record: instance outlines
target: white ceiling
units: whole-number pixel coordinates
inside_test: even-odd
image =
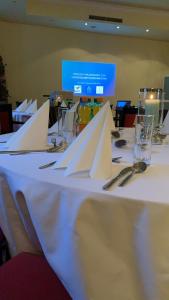
[[[19,22],[29,24],[36,24],[54,27],[59,27],[107,34],[137,37],[169,41],[169,0],[89,0],[27,0],[0,0],[0,19],[15,22]],[[91,14],[108,17],[116,17],[124,19],[122,24],[110,22],[97,21],[89,20],[88,17]],[[145,32],[148,27],[149,32]],[[118,24],[121,28],[117,28]],[[87,27],[85,24],[87,22]]]

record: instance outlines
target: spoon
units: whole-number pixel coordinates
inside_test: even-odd
[[[105,190],[106,190],[118,180],[129,172],[132,171],[132,167],[125,167],[125,168],[121,170],[117,176],[111,179],[105,184],[103,185],[102,189]]]
[[[133,167],[132,165],[131,173],[127,176],[125,178],[118,186],[123,187],[129,180],[131,178],[135,175],[133,174],[142,173],[147,169],[147,164],[144,162],[136,162],[138,163],[134,163]]]

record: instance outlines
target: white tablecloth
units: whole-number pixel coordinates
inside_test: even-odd
[[[60,154],[51,154],[47,153],[23,155],[19,156],[0,155],[0,223],[9,241],[13,254],[24,250],[36,252],[42,249],[51,266],[61,279],[74,300],[169,300],[169,192],[169,145],[153,146],[152,164],[144,174],[138,174],[124,187],[113,186],[108,192],[102,190],[103,180],[92,180],[87,177],[64,177],[63,170],[55,170],[49,169],[39,170],[37,166],[59,158]],[[122,164],[112,164],[112,175],[118,173],[128,162],[132,163],[132,156],[129,142],[127,147],[122,150],[113,148],[113,156],[123,155]]]

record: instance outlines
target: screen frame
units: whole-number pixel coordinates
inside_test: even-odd
[[[117,63],[98,61],[90,61],[74,60],[62,59],[61,62],[61,87],[62,91],[69,91],[73,92],[74,96],[85,97],[98,97],[96,98],[103,97],[114,97],[116,93],[117,70]],[[109,72],[105,74],[107,75],[107,81],[105,87],[101,81],[103,79],[100,79],[100,81],[98,84],[99,85],[103,85],[104,89],[106,86],[106,91],[102,93],[98,93],[96,92],[97,90],[97,83],[93,84],[94,83],[90,83],[87,85],[91,86],[90,85],[94,88],[95,88],[95,93],[85,93],[84,94],[83,89],[81,93],[75,92],[74,91],[73,87],[69,88],[68,89],[66,85],[64,82],[63,69],[63,65],[64,63],[87,64],[92,64],[96,66],[97,65],[102,65],[100,68],[103,66],[107,66],[106,65],[112,68],[113,72],[112,78],[112,82],[110,80],[111,72],[110,74],[109,69],[105,71]],[[83,83],[83,84],[80,83],[78,84],[84,86],[88,84],[87,83]],[[72,86],[73,84],[73,79],[72,81]],[[101,70],[100,73],[101,75]]]

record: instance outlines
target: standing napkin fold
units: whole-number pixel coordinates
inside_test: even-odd
[[[106,117],[100,137],[96,152],[90,173],[90,177],[99,179],[106,178],[104,179],[111,177],[112,173],[112,145],[110,135],[110,133],[112,129],[112,115],[111,110],[108,110]]]
[[[66,108],[67,107],[66,103],[62,100],[61,105],[61,107]]]
[[[15,112],[24,112],[28,106],[28,102],[26,98],[15,110]]]
[[[59,168],[66,168],[65,175],[70,175],[77,172],[89,171],[89,175],[93,178],[107,178],[111,176],[112,159],[111,148],[111,135],[110,133],[112,129],[112,116],[109,103],[108,101],[103,107],[85,128],[71,145],[65,152],[57,163],[54,167]],[[103,151],[104,159],[100,159],[102,149]],[[99,172],[102,168],[105,172]],[[109,167],[104,168],[104,164]],[[100,164],[100,167],[97,165]],[[106,149],[107,147],[107,153]]]
[[[32,114],[36,112],[37,110],[37,100],[34,100],[28,107],[25,111],[24,113],[27,114]]]
[[[34,100],[33,99],[29,99],[31,100],[28,100],[28,104],[27,108],[32,104]]]
[[[77,109],[78,104],[79,106],[79,101],[77,101],[70,109],[69,111],[71,112],[75,112]]]
[[[58,121],[52,125],[48,130],[48,133],[54,133],[52,132],[58,133]]]
[[[163,123],[163,128],[161,128],[161,133],[164,134],[169,134],[169,111],[168,111]]]
[[[46,101],[41,107],[18,131],[16,131],[5,145],[5,149],[8,150],[35,150],[47,148],[47,135],[48,131],[49,109],[49,101]]]

